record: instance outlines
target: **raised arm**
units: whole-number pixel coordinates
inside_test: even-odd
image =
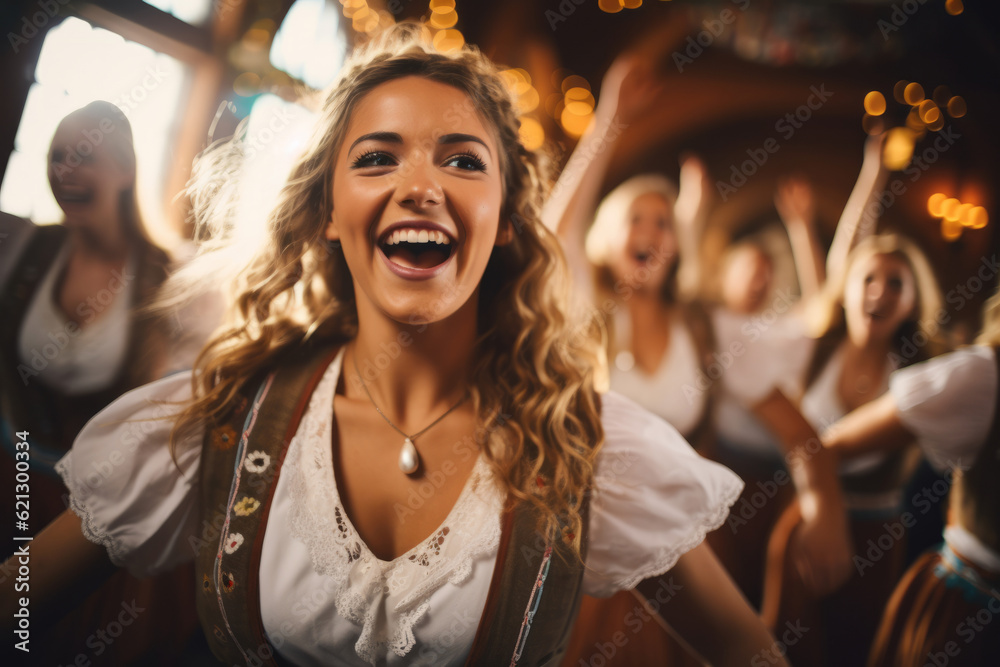
[[[851,545],[844,502],[838,476],[836,455],[832,451],[825,449],[815,431],[798,410],[780,390],[775,389],[769,396],[753,407],[753,412],[775,434],[786,453],[785,459],[797,492],[803,520],[792,551],[792,559],[805,584],[818,596],[828,594],[847,581],[851,572]]]
[[[701,261],[701,251],[702,235],[713,201],[710,195],[713,191],[706,167],[700,158],[694,155],[685,155],[681,160],[678,197],[675,207],[675,225],[680,251],[681,263],[678,270],[678,279],[682,296],[693,300],[699,297],[699,291],[704,283]]]
[[[874,451],[891,451],[903,448],[912,443],[915,437],[900,420],[895,399],[889,391],[880,397],[856,409],[838,421],[825,432],[822,438],[823,446],[841,458],[848,458]]]
[[[874,233],[878,222],[877,216],[873,215],[871,204],[877,201],[878,197],[884,190],[889,174],[882,157],[884,134],[870,135],[865,144],[863,164],[856,183],[841,215],[827,258],[826,276],[836,276],[844,267],[848,254],[860,241]]]
[[[545,225],[561,238],[573,275],[585,274],[587,262],[584,253],[584,241],[598,203],[598,198],[612,154],[623,131],[645,111],[659,92],[660,85],[655,78],[647,60],[635,54],[624,54],[614,61],[603,80],[594,121],[578,143],[562,171],[542,211],[542,219]]]
[[[673,634],[692,651],[715,667],[744,667],[757,664],[787,666],[782,648],[778,646],[760,618],[752,609],[708,546],[704,543],[680,557],[675,566],[666,575],[641,581],[634,593],[644,598],[668,625]]]
[[[56,621],[79,604],[116,570],[104,547],[90,542],[82,535],[80,518],[71,510],[66,510],[36,536],[33,540],[24,542],[20,548],[28,553],[16,553],[0,566],[0,579],[2,586],[0,597],[0,625],[8,636],[19,627],[15,614],[22,608],[21,601],[27,601],[30,629],[40,629]]]
[[[819,292],[826,278],[823,251],[816,234],[815,209],[812,189],[808,181],[803,178],[793,177],[782,180],[779,184],[775,196],[775,206],[788,235],[803,301],[810,298]]]

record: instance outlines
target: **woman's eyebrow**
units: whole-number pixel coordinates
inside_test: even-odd
[[[403,142],[401,135],[395,132],[380,131],[365,134],[357,138],[350,146],[349,152],[353,150],[357,144],[367,140],[379,141],[398,144]],[[474,135],[461,133],[451,133],[443,135],[438,139],[438,143],[442,145],[467,142],[472,142],[481,144],[492,157],[492,153],[488,145],[480,138]]]
[[[438,141],[439,144],[447,144],[467,142],[473,142],[481,144],[490,154],[492,156],[489,146],[481,139],[474,135],[458,133],[452,133],[441,136]]]
[[[402,138],[400,134],[393,132],[372,132],[358,137],[351,145],[349,152],[353,150],[356,145],[362,141],[371,140],[381,141],[391,143],[402,143]]]

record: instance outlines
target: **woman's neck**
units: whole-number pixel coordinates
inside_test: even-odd
[[[877,370],[884,369],[892,347],[888,341],[870,341],[862,346],[848,337],[845,342],[845,361],[852,366]]]
[[[359,303],[359,320],[358,335],[348,347],[345,360],[345,390],[348,397],[366,400],[365,387],[380,409],[404,432],[418,430],[462,397],[468,389],[477,329],[474,308],[465,308],[444,320],[426,325],[403,324]]]
[[[662,323],[670,318],[671,306],[664,302],[658,293],[647,291],[635,291],[626,303],[629,314],[636,324],[651,322]]]
[[[70,226],[69,242],[74,253],[78,253],[93,257],[102,261],[113,263],[123,262],[128,254],[128,245],[124,237],[120,234],[109,234],[94,230],[89,227],[77,226]]]

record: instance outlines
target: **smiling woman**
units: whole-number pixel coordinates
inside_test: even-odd
[[[488,129],[477,113],[458,116],[446,135],[441,133],[442,120],[468,104],[468,97],[454,86],[417,76],[407,76],[379,85],[378,94],[362,98],[347,128],[345,146],[338,154],[333,176],[333,208],[326,238],[340,241],[352,275],[366,297],[359,302],[359,311],[368,307],[367,302],[405,322],[434,321],[453,315],[452,309],[463,308],[475,319],[479,282],[501,233],[502,181],[495,132]],[[430,298],[443,287],[452,296],[445,301]],[[427,311],[428,304],[443,308],[437,312]]]
[[[107,560],[144,574],[196,557],[200,618],[215,655],[228,664],[374,665],[559,664],[583,593],[605,597],[630,588],[642,592],[695,650],[717,665],[741,665],[777,649],[702,540],[723,522],[742,485],[728,469],[700,458],[672,427],[622,396],[593,390],[598,345],[589,327],[567,314],[568,274],[557,240],[539,220],[539,160],[518,141],[516,112],[496,67],[472,47],[444,55],[419,40],[419,29],[405,24],[355,56],[328,94],[317,128],[269,217],[269,243],[233,268],[231,323],[208,343],[191,373],[166,378],[122,397],[91,423],[59,466],[72,492],[72,508],[31,545],[40,606],[60,585]],[[221,231],[235,223],[221,170],[239,141],[210,149],[199,164],[194,200],[202,221]],[[124,462],[99,490],[85,487],[86,473],[112,454]],[[225,261],[225,232],[205,248],[199,264]],[[82,556],[67,564],[50,555],[68,543]],[[138,443],[128,429],[137,420],[144,425]],[[115,447],[131,434],[128,454]],[[164,418],[165,402],[181,404]]]

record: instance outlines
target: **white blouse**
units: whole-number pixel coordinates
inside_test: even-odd
[[[708,393],[700,388],[701,367],[699,363],[699,353],[689,330],[681,317],[672,317],[670,323],[670,334],[668,347],[656,371],[650,375],[636,366],[634,356],[625,343],[631,340],[631,319],[622,307],[617,311],[615,319],[615,337],[619,343],[610,360],[610,388],[628,397],[668,422],[682,434],[690,435],[703,415]]]
[[[460,497],[444,522],[422,543],[391,562],[378,559],[360,539],[340,501],[333,472],[331,407],[343,356],[342,352],[330,365],[313,394],[289,449],[277,483],[263,543],[260,568],[260,598],[265,634],[283,658],[298,665],[460,665],[470,649],[485,603],[499,546],[502,497],[483,459],[478,459]],[[605,443],[599,454],[590,514],[584,593],[606,597],[666,571],[724,521],[744,485],[730,470],[700,457],[671,426],[621,395],[608,392],[601,401]],[[88,423],[57,467],[71,492],[71,507],[81,518],[85,537],[106,547],[113,562],[142,577],[194,558],[188,540],[201,534],[198,485],[201,435],[196,433],[180,444],[177,468],[167,448],[171,419],[147,420],[174,414],[162,402],[190,399],[190,371],[169,376],[123,395]],[[250,454],[243,466],[253,475],[275,463]],[[244,547],[241,536],[229,534],[226,549]]]
[[[135,285],[135,260],[130,254],[120,278],[113,278],[105,289],[98,292],[81,312],[85,326],[78,326],[63,314],[56,301],[55,284],[69,257],[70,245],[66,243],[38,287],[26,312],[19,336],[18,350],[21,363],[37,371],[46,384],[68,395],[80,395],[100,391],[110,386],[119,373],[127,353],[130,317],[129,310]]]
[[[808,420],[817,433],[821,435],[849,412],[840,397],[837,386],[843,367],[846,344],[842,344],[835,352],[803,396],[800,407],[802,415]],[[887,454],[883,452],[873,452],[843,462],[840,466],[840,474],[848,476],[861,474],[872,470],[885,460]],[[878,388],[878,396],[889,389],[889,376],[897,368],[891,359],[887,359],[882,383]],[[895,501],[887,503],[891,506]]]
[[[975,462],[992,426],[995,415],[998,386],[996,363],[993,348],[985,346],[970,346],[895,372],[890,379],[890,388],[900,420],[917,439],[929,462],[940,471],[968,468]],[[956,525],[948,525],[944,539],[959,552],[990,571],[1000,573],[1000,556],[965,529]]]
[[[749,315],[738,313],[719,306],[711,314],[717,348],[711,370],[721,384],[715,405],[714,423],[719,436],[740,449],[761,456],[773,456],[781,452],[775,436],[756,418],[751,409],[777,388],[790,398],[801,394],[800,376],[814,350],[814,340],[806,336],[800,317],[795,315],[770,312]]]

